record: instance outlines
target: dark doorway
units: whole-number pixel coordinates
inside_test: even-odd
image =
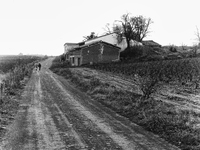
[[[81,58],[78,58],[78,66],[82,65],[80,64],[81,62]]]

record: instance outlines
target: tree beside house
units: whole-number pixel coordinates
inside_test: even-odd
[[[107,25],[107,29],[109,29],[109,32],[104,35],[100,36],[98,36],[93,32],[88,36],[84,36],[84,40],[82,42],[76,43],[65,43],[64,46],[66,59],[68,62],[69,60],[72,65],[80,65],[91,62],[83,60],[87,57],[82,55],[84,51],[85,53],[85,49],[90,49],[90,54],[88,53],[87,55],[93,58],[86,58],[92,62],[90,63],[104,62],[110,62],[114,61],[119,60],[120,52],[124,51],[125,49],[129,49],[134,46],[143,46],[142,42],[144,38],[148,35],[149,31],[149,27],[152,22],[153,21],[149,18],[145,18],[142,16],[134,17],[129,14],[126,14],[121,17],[121,20],[114,21],[119,24],[115,24],[111,30],[110,30]],[[103,58],[113,58],[109,60],[107,59],[102,59],[100,62],[100,55],[96,53],[101,51],[102,47],[108,47],[108,44],[112,50],[107,50],[107,48],[103,49],[104,53]],[[92,51],[99,56],[91,55],[90,55]],[[112,51],[113,53],[113,57],[111,52],[107,53],[106,53],[108,51]],[[97,46],[95,45],[100,45],[102,46]],[[116,56],[116,52],[118,53]],[[118,56],[118,58],[115,57]]]

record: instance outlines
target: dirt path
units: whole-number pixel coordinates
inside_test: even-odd
[[[33,150],[77,150],[123,150],[176,150],[177,148],[169,144],[151,133],[147,132],[140,127],[130,122],[126,119],[118,115],[94,101],[90,99],[87,95],[79,91],[70,85],[65,79],[54,74],[48,69],[52,59],[50,59],[42,63],[42,70],[39,72],[34,72],[30,80],[26,86],[21,101],[20,108],[13,124],[9,126],[9,131],[4,139],[1,143],[0,150],[24,150],[28,149]]]

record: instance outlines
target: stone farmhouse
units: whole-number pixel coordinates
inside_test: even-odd
[[[97,63],[102,62],[100,63],[116,61],[120,59],[120,52],[127,48],[126,38],[122,38],[121,42],[118,42],[117,37],[118,39],[118,35],[115,33],[111,33],[109,34],[103,35],[89,40],[77,43],[65,43],[64,46],[64,53],[66,57],[66,60],[69,61],[72,66],[77,66],[90,63]],[[143,44],[132,40],[130,44],[131,46],[136,45],[141,45]]]
[[[69,60],[72,66],[77,66],[85,64],[99,63],[103,63],[115,61],[118,61],[120,57],[120,47],[118,47],[109,43],[102,41],[94,41],[94,42],[80,46],[76,48],[75,48],[69,52]]]

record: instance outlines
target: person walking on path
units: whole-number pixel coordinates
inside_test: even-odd
[[[39,62],[38,66],[39,72],[41,69],[41,64]]]

